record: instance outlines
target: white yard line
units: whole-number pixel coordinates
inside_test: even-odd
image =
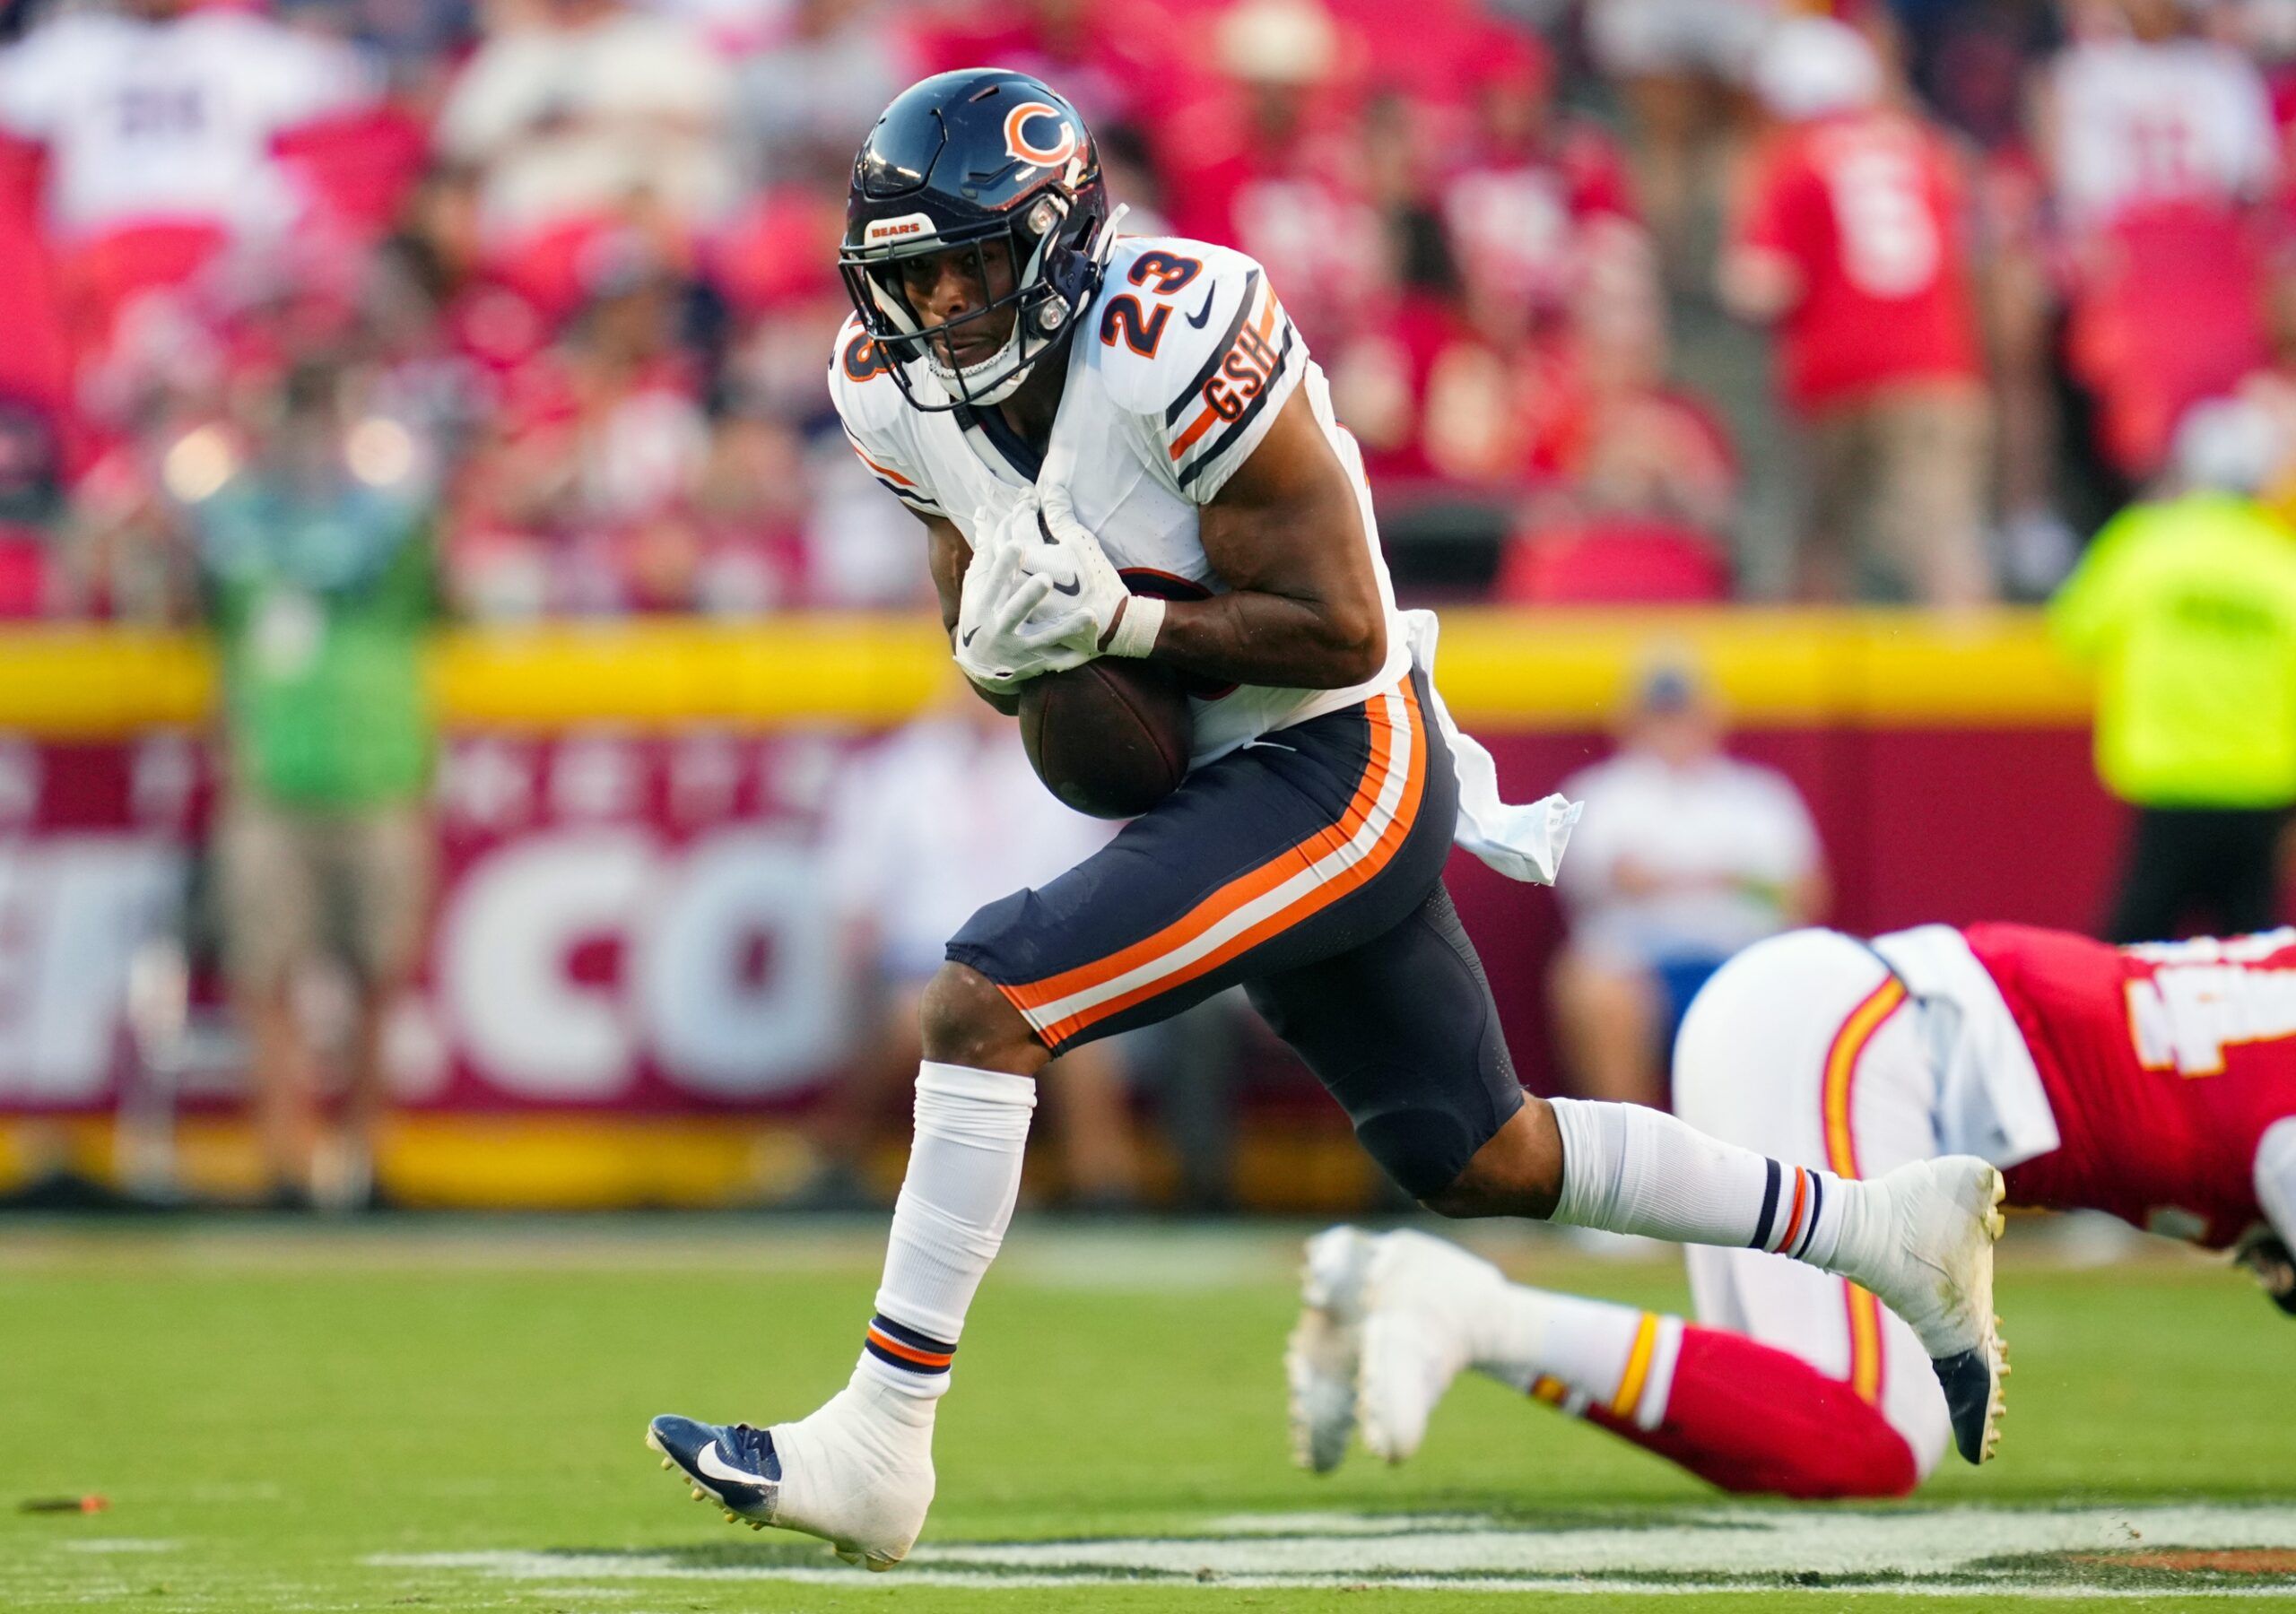
[[[2065,1570],[1993,1570],[1987,1561],[2031,1554],[2296,1548],[2296,1507],[2186,1506],[2062,1510],[1959,1508],[1868,1513],[1709,1508],[1687,1511],[1636,1524],[1533,1530],[1459,1517],[1295,1514],[1216,1520],[1222,1533],[1199,1537],[927,1544],[889,1584],[1032,1589],[1144,1583],[1228,1589],[1336,1587],[1592,1594],[1809,1590],[1831,1594],[2130,1598],[2162,1595],[2164,1589],[2091,1584],[2060,1579]],[[760,1580],[807,1584],[861,1584],[852,1571],[785,1563],[691,1563],[673,1553],[561,1554],[507,1550],[395,1556],[368,1560],[381,1566],[462,1571],[516,1581]],[[2178,1595],[2288,1597],[2296,1575],[2268,1575],[2251,1585],[2196,1577]],[[1779,1584],[1796,1575],[1823,1575],[1831,1584],[1803,1587]],[[1896,1584],[1860,1584],[1858,1576],[1931,1576]]]

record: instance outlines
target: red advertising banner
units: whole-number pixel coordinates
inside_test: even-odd
[[[661,1115],[775,1111],[801,1102],[851,1054],[852,995],[824,883],[818,821],[841,764],[869,736],[852,728],[788,727],[458,733],[447,744],[436,794],[444,869],[423,990],[404,1006],[391,1042],[401,1097],[416,1110],[603,1110]],[[190,863],[214,788],[205,751],[185,733],[80,744],[0,738],[0,1112],[90,1112],[111,1106],[136,1057],[128,983],[138,950],[181,927]],[[1836,923],[1854,930],[1996,916],[2085,928],[2100,910],[2117,854],[2119,813],[2091,777],[2085,733],[2075,728],[1764,728],[1743,734],[1734,750],[1786,770],[1813,805],[1837,878]],[[1547,1085],[1543,976],[1560,929],[1553,894],[1507,883],[1461,857],[1452,873],[1459,905],[1486,960],[1526,1081]],[[1605,749],[1597,733],[1489,734],[1510,794],[1536,794]],[[187,1094],[237,1089],[226,1021],[210,1013],[182,1076]]]

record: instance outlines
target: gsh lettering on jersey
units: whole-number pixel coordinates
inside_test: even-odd
[[[1250,686],[1200,692],[1195,699],[1196,764],[1200,766],[1271,730],[1356,704],[1401,678],[1409,667],[1409,638],[1396,612],[1358,447],[1333,416],[1327,386],[1260,265],[1246,256],[1212,244],[1166,236],[1119,239],[1108,259],[1101,289],[1072,340],[1058,421],[1043,463],[989,412],[912,409],[857,319],[841,331],[830,376],[832,396],[856,453],[883,485],[918,515],[945,517],[973,541],[1048,473],[1064,477],[1076,512],[1135,593],[1197,599],[1226,591],[1199,542],[1197,515],[1257,448],[1281,408],[1302,392],[1355,490],[1388,624],[1387,664],[1366,683],[1328,691]],[[1025,126],[1030,137],[1048,138],[1041,119]],[[911,386],[931,385],[911,366]]]

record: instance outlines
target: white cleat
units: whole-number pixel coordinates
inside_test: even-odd
[[[1993,1300],[1995,1244],[2005,1226],[1999,1209],[2006,1186],[1996,1167],[1970,1156],[1951,1156],[1908,1163],[1868,1183],[1888,1194],[1888,1223],[1879,1249],[1836,1270],[1868,1289],[1912,1327],[1925,1348],[1945,1392],[1957,1447],[1966,1461],[1979,1464],[1993,1457],[1998,1444],[2007,1356]]]
[[[1343,1225],[1326,1230],[1307,1241],[1301,1284],[1302,1311],[1287,1342],[1285,1358],[1291,1441],[1294,1463],[1318,1473],[1330,1472],[1341,1463],[1354,1427],[1363,1283],[1378,1237]]]
[[[1503,1301],[1506,1280],[1494,1265],[1447,1241],[1408,1230],[1391,1233],[1378,1241],[1365,1281],[1356,1405],[1365,1449],[1388,1463],[1400,1463],[1414,1454],[1422,1442],[1430,1416],[1456,1377],[1474,1362],[1476,1321],[1492,1315]]]
[[[783,1528],[822,1538],[841,1559],[877,1572],[891,1569],[908,1555],[922,1528],[935,1492],[931,1410],[857,1372],[849,1385],[807,1419],[760,1431],[744,1425],[715,1426],[674,1416],[655,1419],[646,1441],[691,1488],[695,1498],[719,1506],[729,1523]]]

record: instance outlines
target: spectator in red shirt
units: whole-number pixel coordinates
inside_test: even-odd
[[[280,157],[276,145],[288,134],[367,106],[375,88],[362,62],[343,45],[289,28],[249,7],[187,4],[187,0],[136,0],[114,9],[60,9],[0,56],[0,132],[44,150],[43,226],[59,255],[73,340],[83,356],[106,344],[124,308],[144,292],[180,286],[234,241],[266,247],[295,235],[312,210],[305,176]]]
[[[647,230],[666,252],[722,223],[736,197],[737,178],[730,141],[733,76],[701,30],[671,15],[614,0],[521,0],[489,13],[490,34],[466,62],[439,110],[434,134],[439,155],[479,173],[479,221],[489,247],[517,280],[548,302],[569,303],[578,295],[574,265],[595,238],[626,229]]]
[[[1619,233],[1591,256],[1573,306],[1567,343],[1557,343],[1545,370],[1530,453],[1538,489],[1525,503],[1493,590],[1500,599],[1547,603],[1717,599],[1728,591],[1729,570],[1724,542],[1735,508],[1737,469],[1727,434],[1700,399],[1670,382],[1665,309],[1657,264],[1644,239]]]
[[[1882,62],[1863,36],[1845,24],[1810,16],[1782,26],[1765,46],[1756,67],[1756,86],[1778,126],[1756,163],[1718,279],[1724,303],[1741,317],[1778,325],[1785,398],[1805,429],[1812,485],[1809,520],[1797,568],[1805,598],[1839,600],[1867,573],[1884,594],[1950,608],[1981,603],[1995,593],[1983,530],[1989,430],[1954,160],[1939,131],[1889,103]]]
[[[1559,117],[1552,100],[1552,62],[1536,39],[1493,27],[1468,69],[1475,107],[1466,162],[1442,180],[1439,205],[1451,252],[1465,274],[1548,317],[1564,311],[1590,259],[1589,236],[1635,221],[1635,209],[1622,159],[1607,136],[1588,124]]]
[[[713,449],[691,351],[679,341],[680,294],[676,274],[634,236],[604,239],[587,264],[588,302],[564,339],[509,376],[491,440],[480,446],[465,482],[453,571],[459,603],[473,615],[499,618],[540,613],[595,615],[691,606],[702,539],[694,508]]]
[[[1182,19],[1166,0],[975,0],[954,6],[888,8],[893,15],[910,10],[922,15],[907,19],[919,73],[930,74],[993,64],[1032,74],[1057,87],[1083,114],[1096,131],[1121,124],[1142,126],[1161,120],[1202,91],[1203,71],[1188,59],[1200,19]],[[870,24],[882,36],[888,18],[882,14]]]
[[[1344,75],[1346,37],[1316,0],[1246,0],[1220,17],[1212,30],[1219,66],[1229,82],[1228,93],[1185,127],[1166,134],[1175,230],[1236,247],[1259,261],[1307,341],[1326,350],[1357,329],[1388,291],[1390,254],[1383,220],[1369,192],[1364,123],[1347,101]]]
[[[2194,403],[2222,395],[2268,357],[2260,210],[2279,179],[2270,95],[2254,64],[2238,48],[2210,37],[2191,8],[2170,0],[2123,0],[2083,10],[2074,42],[2049,64],[2035,100],[2037,138],[2047,166],[2067,279],[2066,363],[2096,402],[2097,444],[2109,469],[2132,486],[2161,470],[2176,423]]]

